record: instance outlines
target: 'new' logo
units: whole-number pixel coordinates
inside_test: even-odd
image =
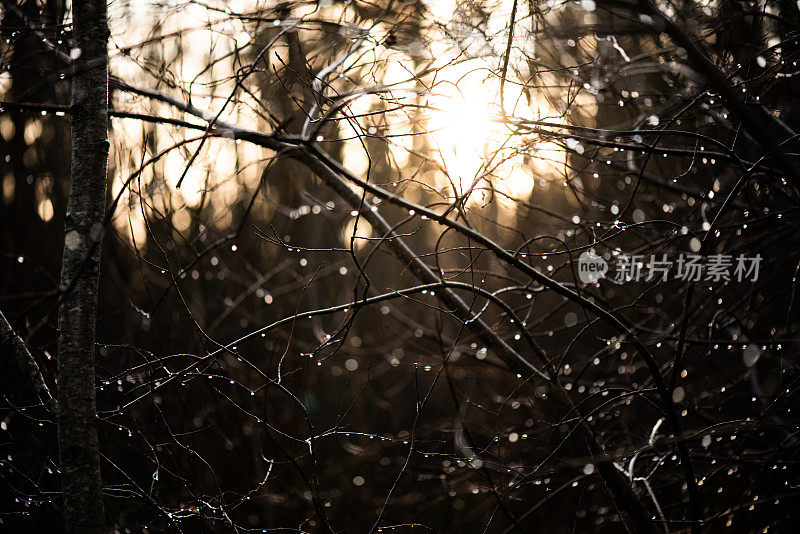
[[[605,277],[605,275],[608,270],[608,264],[603,258],[590,251],[585,251],[580,255],[578,265],[578,275],[580,280],[584,283],[590,284],[596,282],[600,279]]]

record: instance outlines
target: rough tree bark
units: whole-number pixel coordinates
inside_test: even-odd
[[[58,437],[66,528],[68,534],[101,534],[104,530],[104,519],[95,397],[95,331],[101,241],[103,227],[108,149],[107,130],[108,84],[108,27],[105,1],[99,0],[77,0],[73,3],[74,47],[72,56],[75,60],[71,108],[72,155],[70,192],[65,220],[63,261],[60,282],[57,386],[59,410],[58,415]]]

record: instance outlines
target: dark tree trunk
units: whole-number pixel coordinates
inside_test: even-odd
[[[65,241],[60,286],[62,292],[59,303],[58,399],[59,404],[58,435],[67,533],[98,534],[104,531],[104,523],[95,396],[95,331],[100,254],[100,244],[103,228],[108,147],[107,132],[108,82],[107,69],[108,59],[107,50],[108,32],[105,1],[86,0],[73,2],[75,58],[79,49],[72,87],[72,158],[70,191],[65,222]]]

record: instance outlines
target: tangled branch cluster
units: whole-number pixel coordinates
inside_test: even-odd
[[[797,523],[798,427],[792,408],[797,395],[798,151],[797,61],[800,54],[800,9],[795,1],[557,0],[366,2],[366,1],[110,3],[109,192],[103,231],[96,396],[106,517],[116,532],[530,532],[553,528],[553,532],[786,532]],[[3,402],[0,408],[0,524],[16,531],[58,528],[63,514],[53,397],[57,328],[58,273],[68,180],[64,144],[70,79],[80,52],[71,46],[70,12],[51,2],[2,2],[0,237]],[[623,258],[676,260],[688,254],[702,259],[761,258],[759,270],[721,276],[581,277],[587,257],[612,266]]]

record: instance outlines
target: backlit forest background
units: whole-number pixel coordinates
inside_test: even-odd
[[[800,523],[798,393],[800,229],[800,7],[795,0],[297,0],[115,0],[108,3],[108,157],[105,219],[95,230],[102,245],[96,343],[97,429],[107,532],[454,532],[792,532]],[[1,0],[0,25],[0,308],[14,334],[4,331],[0,356],[0,532],[60,532],[64,521],[56,420],[15,353],[18,334],[50,389],[56,391],[59,283],[70,180],[70,92],[81,51],[73,46],[73,7],[61,0]],[[650,260],[692,255],[733,257],[729,278],[647,276]],[[606,277],[589,284],[581,278],[579,256],[590,251],[610,265]],[[620,257],[640,255],[643,277],[614,279]],[[737,257],[761,257],[760,270],[742,280],[733,274]]]

